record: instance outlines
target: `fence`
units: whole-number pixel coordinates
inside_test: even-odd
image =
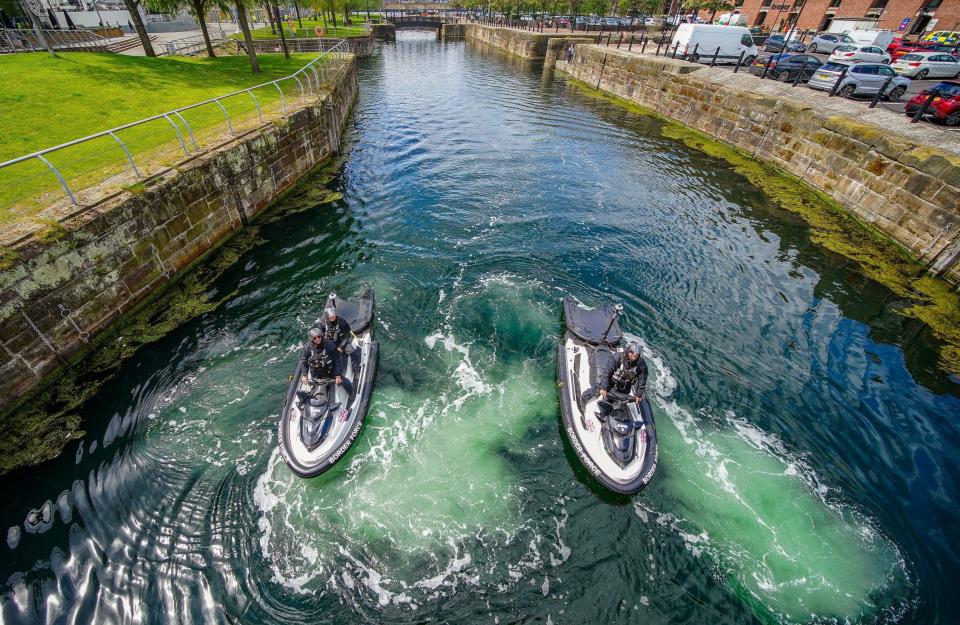
[[[41,31],[50,47],[57,50],[80,50],[106,52],[109,40],[91,31],[77,30],[76,31],[45,29]],[[46,49],[33,30],[29,29],[12,29],[2,28],[0,32],[0,53],[10,53],[40,51]]]
[[[290,52],[299,53],[324,52],[343,41],[348,47],[348,51],[359,56],[367,56],[371,54],[373,49],[373,40],[368,37],[354,37],[347,39],[307,38],[286,39],[287,48]],[[281,53],[283,49],[283,42],[279,39],[254,39],[252,44],[256,53]],[[238,45],[239,50],[246,52],[246,43],[241,39],[231,40]]]
[[[157,52],[159,56],[169,55],[190,56],[206,52],[206,44],[202,35],[196,35],[173,40],[162,43],[162,49]],[[224,36],[210,36],[211,44],[214,48],[219,48],[230,41]]]
[[[139,180],[162,172],[184,159],[205,151],[287,112],[298,100],[306,105],[308,98],[320,95],[325,85],[333,81],[346,64],[347,43],[341,40],[291,75],[169,111],[0,163],[0,223],[32,214],[66,197],[74,205],[81,203],[90,204],[123,188],[134,189]]]

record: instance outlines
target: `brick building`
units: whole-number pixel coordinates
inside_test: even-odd
[[[874,28],[891,30],[902,35],[918,36],[931,31],[960,31],[960,0],[736,0],[738,7],[734,10],[745,16],[747,26],[760,26],[770,30],[787,30],[795,20],[798,29],[824,31],[837,22],[842,22],[852,28]]]

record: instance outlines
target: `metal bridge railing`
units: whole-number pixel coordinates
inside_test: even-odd
[[[341,40],[291,75],[155,115],[0,163],[0,223],[28,216],[66,197],[75,206],[81,198],[86,205],[125,188],[134,192],[139,180],[162,172],[187,158],[217,146],[246,131],[260,126],[270,119],[283,116],[298,103],[307,104],[309,98],[319,96],[325,86],[333,82],[346,64],[347,42]]]
[[[47,42],[52,48],[60,50],[78,50],[105,51],[110,40],[93,32],[80,30],[76,31],[45,29],[42,32]],[[0,53],[9,53],[39,51],[45,49],[32,29],[16,29],[0,28]]]

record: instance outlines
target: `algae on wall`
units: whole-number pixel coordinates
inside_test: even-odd
[[[925,324],[941,343],[938,358],[939,367],[950,374],[960,375],[960,294],[953,292],[945,281],[933,276],[904,248],[875,228],[861,221],[825,194],[814,189],[795,176],[754,158],[734,147],[625,99],[600,91],[575,79],[570,80],[594,96],[602,98],[642,115],[654,117],[662,122],[661,132],[664,137],[682,142],[688,146],[722,160],[766,195],[778,206],[801,217],[810,227],[811,240],[826,249],[851,260],[860,272],[910,303],[897,312]]]
[[[277,205],[287,194],[280,197],[248,226],[240,230],[195,262],[175,281],[154,297],[138,307],[95,341],[89,350],[74,357],[74,364],[53,374],[43,381],[35,393],[0,417],[0,474],[21,467],[34,465],[59,456],[70,442],[86,435],[78,409],[98,392],[103,385],[123,370],[124,363],[142,347],[155,342],[190,320],[212,311],[233,297],[233,292],[213,299],[210,286],[245,253],[262,242],[259,232],[261,226],[293,213],[341,199],[341,194],[325,188],[334,178],[332,172],[343,162],[336,158],[315,174],[304,177],[312,183],[322,185],[310,189],[301,203],[279,209]]]

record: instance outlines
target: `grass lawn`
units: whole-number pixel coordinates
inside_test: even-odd
[[[307,64],[315,55],[302,53],[287,60],[281,55],[259,55],[263,74],[253,76],[246,56],[213,58],[195,57],[150,58],[120,55],[77,52],[60,54],[54,59],[43,53],[0,55],[0,111],[0,162],[189,104],[289,75]],[[111,138],[56,152],[48,157],[70,181],[88,182],[91,175],[103,174],[101,180],[127,167],[123,153]],[[11,209],[11,204],[21,203],[40,192],[60,189],[55,179],[42,163],[35,160],[0,170],[0,224],[31,212]],[[118,134],[135,155],[169,144],[183,154],[170,123],[163,119]],[[184,113],[200,144],[205,130],[224,125],[224,115],[214,104]],[[244,116],[256,118],[255,104],[247,94],[224,101],[227,109],[241,123]],[[255,91],[262,107],[278,106],[279,94],[274,87]],[[292,83],[286,94],[291,97],[298,88]],[[188,136],[181,123],[181,133]]]
[[[336,28],[333,27],[333,22],[327,22],[320,20],[302,20],[303,28],[299,28],[299,22],[294,19],[293,23],[297,38],[316,38],[315,28],[320,25],[325,29],[324,37],[346,37],[365,36],[369,34],[363,24],[355,20],[353,25],[346,26],[338,19]],[[252,36],[256,39],[278,39],[279,35],[272,32],[269,26],[251,30]],[[284,22],[284,34],[289,38],[294,38],[288,26],[290,22]],[[242,32],[230,36],[235,39],[243,39]]]

